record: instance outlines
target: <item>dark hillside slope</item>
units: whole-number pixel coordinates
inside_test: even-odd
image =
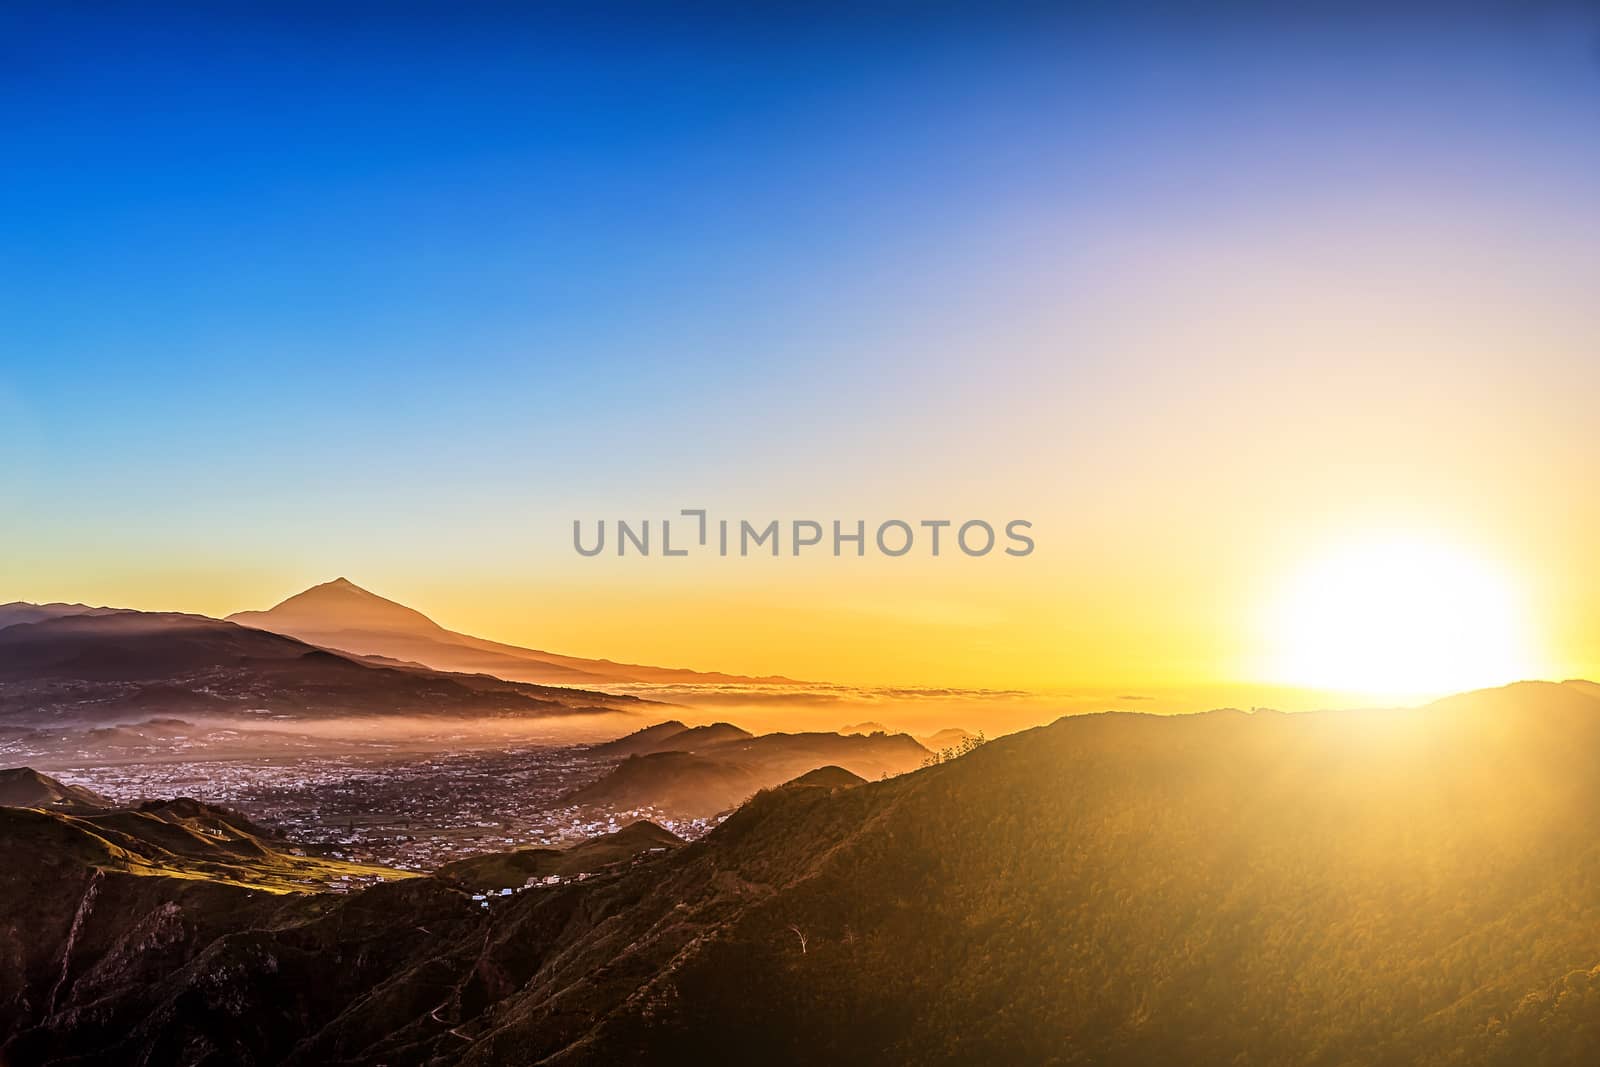
[[[37,724],[123,722],[157,713],[230,713],[288,719],[378,715],[410,715],[509,718],[625,710],[651,706],[635,699],[582,690],[510,682],[482,675],[451,674],[423,668],[380,666],[309,645],[293,638],[194,615],[126,611],[100,615],[70,615],[0,628],[0,718]]]
[[[991,744],[945,766],[851,790],[764,793],[680,862],[737,875],[716,892],[668,879],[636,907],[656,919],[637,943],[695,947],[644,963],[631,945],[613,967],[650,975],[600,1028],[560,1054],[562,1062],[682,1061],[714,1038],[733,1057],[796,1062],[1003,1062],[1480,1063],[1575,1062],[1594,1026],[1575,1006],[1594,1004],[1600,927],[1600,707],[1537,688],[1486,695],[1464,711],[1449,705],[1402,714],[1099,716],[1074,719]],[[468,1062],[490,1063],[518,1040],[534,1040],[561,1001],[525,994]]]
[[[110,807],[112,802],[84,787],[67,784],[29,768],[0,769],[0,806],[46,808],[59,811],[86,812]]]
[[[621,761],[605,776],[563,798],[567,802],[603,810],[620,811],[654,808],[681,818],[706,818],[736,807],[760,789],[778,785],[822,767],[834,766],[862,779],[877,779],[917,768],[930,753],[906,734],[777,733],[754,736],[727,723],[651,736],[654,726],[594,750],[611,756],[620,751],[644,752]]]
[[[729,763],[683,752],[669,751],[627,758],[604,777],[563,797],[562,802],[603,810],[628,811],[651,807],[688,818],[711,816],[737,806],[769,782],[745,765]]]
[[[671,832],[652,822],[640,820],[611,833],[588,839],[568,848],[529,848],[469,857],[444,864],[434,874],[443,881],[473,890],[492,890],[521,887],[527,879],[554,875],[564,878],[597,871],[642,854],[683,847],[684,842]]]
[[[786,787],[761,792],[706,838],[573,883],[522,892],[482,911],[434,878],[376,887],[309,917],[241,913],[229,932],[193,931],[150,981],[63,987],[54,1008],[48,966],[27,987],[30,1021],[0,1053],[7,1064],[169,1062],[337,1064],[886,1063],[1280,1064],[1463,1067],[1593,1063],[1600,955],[1600,701],[1579,686],[1517,686],[1408,712],[1084,716],[992,742],[959,759],[887,780],[838,789]],[[84,887],[40,888],[54,913],[40,960],[59,955]],[[112,1032],[111,1021],[150,1018]]]
[[[161,984],[223,941],[259,927],[300,928],[368,893],[347,897],[319,891],[334,883],[410,878],[401,872],[292,853],[287,845],[231,811],[181,798],[86,816],[23,808],[0,808],[0,1033],[11,1036],[40,1023],[72,1036],[75,1047],[97,1053],[96,1063],[138,1062],[109,1051],[151,1014]],[[0,1053],[0,1062],[15,1067],[48,1058],[25,1043]],[[247,1011],[238,1023],[246,1031],[261,1024],[259,1014]],[[189,1017],[197,1025],[208,1013],[196,1009]],[[146,1062],[187,1062],[155,1055]],[[328,954],[314,965],[323,966],[337,958]],[[210,974],[210,981],[226,983],[226,975]],[[398,911],[396,921],[417,920]]]
[[[605,758],[622,758],[632,755],[639,755],[668,750],[667,740],[687,732],[688,728],[679,720],[669,720],[647,726],[617,739],[594,746],[590,751],[595,755]]]
[[[854,787],[865,783],[865,779],[837,766],[829,765],[817,768],[785,784],[792,787],[815,787],[829,789]]]

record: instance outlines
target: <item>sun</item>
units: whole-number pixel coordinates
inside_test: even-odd
[[[1266,612],[1267,675],[1273,682],[1300,687],[1395,698],[1419,697],[1507,683],[1534,676],[1531,631],[1521,590],[1506,570],[1447,541],[1412,537],[1375,537],[1347,543],[1301,566],[1283,585]]]

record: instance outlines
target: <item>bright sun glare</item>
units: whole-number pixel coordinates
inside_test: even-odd
[[[1305,566],[1284,585],[1268,616],[1269,674],[1282,684],[1391,697],[1421,696],[1506,683],[1534,675],[1530,630],[1520,591],[1503,570],[1446,543],[1388,537],[1351,543]]]

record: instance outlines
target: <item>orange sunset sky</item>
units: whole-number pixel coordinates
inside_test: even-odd
[[[1600,675],[1600,434],[1593,429],[1600,388],[1600,87],[1589,20],[1550,13],[1478,16],[1399,35],[1378,16],[1327,27],[1267,17],[1204,29],[1152,20],[992,19],[980,35],[943,22],[769,35],[613,33],[602,52],[505,36],[464,39],[446,56],[377,29],[333,47],[290,34],[268,48],[219,24],[176,66],[106,72],[81,48],[43,56],[27,107],[5,102],[15,179],[34,191],[0,262],[0,312],[11,325],[0,367],[0,600],[77,601],[217,614],[262,607],[338,574],[469,633],[576,655],[850,683],[1174,694],[1178,704],[1407,700],[1520,678]],[[1029,519],[1038,547],[1029,557],[580,558],[571,548],[571,521],[660,519],[691,506],[738,520]]]

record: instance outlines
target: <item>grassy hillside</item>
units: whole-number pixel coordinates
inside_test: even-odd
[[[140,809],[76,815],[42,809],[0,808],[0,855],[23,864],[30,855],[89,868],[145,876],[204,880],[274,893],[304,892],[415,876],[408,872],[295,853],[286,842],[275,841],[234,813],[187,800],[151,803]]]

